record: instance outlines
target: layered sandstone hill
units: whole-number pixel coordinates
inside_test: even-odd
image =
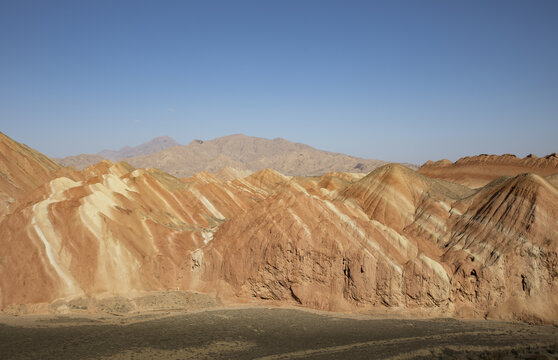
[[[386,165],[331,196],[318,197],[296,188],[283,186],[280,191],[260,202],[241,217],[235,217],[221,226],[210,244],[198,252],[204,260],[200,266],[201,279],[209,282],[224,281],[230,293],[236,296],[278,300],[323,309],[336,310],[384,306],[392,308],[421,309],[439,309],[442,313],[469,316],[490,316],[528,320],[539,319],[556,320],[558,315],[558,255],[557,229],[558,189],[537,175],[525,175],[504,179],[478,192],[456,184],[428,178],[399,165]]]
[[[230,217],[245,210],[264,197],[264,191],[253,192],[248,185],[224,185],[213,177],[200,175],[183,182],[169,175],[156,170],[136,170],[124,163],[115,164],[104,161],[80,172],[74,172],[47,182],[19,201],[16,208],[1,220],[0,229],[0,301],[2,306],[15,303],[50,301],[56,298],[108,293],[125,295],[144,290],[187,288],[191,281],[192,252],[210,241],[217,226]]]
[[[6,212],[9,205],[28,192],[53,177],[54,172],[60,168],[60,166],[44,155],[24,145],[13,140],[4,134],[0,132],[0,216]]]
[[[124,160],[139,168],[157,168],[178,177],[186,177],[202,171],[213,173],[220,171],[224,168],[233,168],[238,171],[250,173],[271,167],[284,174],[291,175],[319,175],[334,171],[344,171],[361,173],[370,171],[385,163],[379,160],[358,158],[342,154],[329,152],[316,149],[304,144],[291,142],[284,139],[278,138],[272,140],[238,134],[227,136],[208,141],[196,140],[185,146],[180,146],[173,140],[167,137],[157,138],[148,143],[132,148],[126,147],[117,152],[106,150],[95,155],[83,155],[73,156],[56,160],[64,166],[74,166],[78,169],[82,169],[99,161],[98,156],[114,161]],[[223,174],[225,180],[229,175]]]
[[[435,162],[431,161],[426,162],[418,171],[422,174],[431,177],[448,180],[472,187],[480,187],[501,176],[513,176],[528,172],[532,172],[544,177],[558,173],[558,156],[554,153],[540,158],[534,155],[529,155],[522,159],[510,154],[500,155],[481,155],[461,158],[454,163],[446,159]]]
[[[227,180],[232,180],[245,177],[251,174],[252,172],[248,170],[241,170],[233,168],[229,166],[227,166],[218,171],[219,172],[214,173],[214,176],[218,179],[226,181]]]
[[[127,296],[145,291],[177,289],[216,293],[232,301],[269,301],[335,311],[358,311],[382,309],[447,316],[486,317],[552,322],[558,320],[558,197],[555,178],[529,174],[498,178],[479,190],[447,181],[428,177],[403,166],[390,163],[367,174],[331,173],[316,177],[288,176],[267,168],[243,177],[228,168],[225,180],[204,171],[182,180],[156,169],[135,169],[129,164],[104,161],[81,171],[62,169],[16,201],[0,220],[0,308],[8,309],[16,305],[109,294]]]

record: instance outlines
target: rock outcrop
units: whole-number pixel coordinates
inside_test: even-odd
[[[83,170],[60,168],[40,154],[6,141],[16,153],[1,158],[3,169],[15,161],[31,166],[22,178],[14,169],[9,178],[23,190],[0,218],[0,308],[74,298],[112,295],[129,296],[142,292],[176,289],[216,293],[224,300],[269,302],[336,311],[371,311],[379,309],[447,316],[484,317],[549,322],[558,322],[558,193],[555,176],[544,177],[533,173],[498,178],[478,189],[423,175],[399,164],[388,164],[365,175],[335,172],[319,176],[288,176],[269,168],[242,177],[243,173],[229,169],[215,175],[205,172],[179,179],[158,169],[136,169],[127,163],[104,161]]]

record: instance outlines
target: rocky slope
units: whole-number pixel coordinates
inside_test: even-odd
[[[216,179],[201,175],[183,182],[157,170],[136,170],[124,163],[115,164],[105,161],[92,167],[47,182],[20,201],[17,208],[1,220],[0,228],[0,304],[35,302],[67,297],[108,293],[124,295],[144,290],[171,289],[189,284],[191,261],[190,253],[210,241],[217,226],[228,217],[241,212],[264,196],[242,187],[216,185]]]
[[[61,167],[44,155],[24,145],[13,140],[4,134],[0,132],[0,216],[4,214],[7,210],[8,206],[27,193],[54,176],[54,172]]]
[[[132,164],[137,167],[155,167],[177,176],[185,176],[202,171],[215,172],[227,166],[241,170],[258,171],[267,168],[271,168],[288,175],[319,175],[333,171],[367,172],[385,163],[378,160],[361,159],[342,154],[328,152],[315,149],[307,145],[292,142],[279,138],[272,140],[242,135],[231,135],[208,141],[196,140],[186,146],[172,148],[155,154],[127,159]]]
[[[485,316],[533,321],[541,320],[556,320],[558,315],[558,251],[556,214],[558,203],[558,189],[537,175],[521,175],[513,178],[501,179],[500,183],[477,192],[455,184],[427,178],[401,166],[387,165],[332,196],[318,197],[292,187],[284,188],[253,207],[241,217],[233,218],[219,228],[212,243],[203,250],[202,279],[209,282],[225,280],[226,288],[234,296],[272,300],[331,310],[351,310],[356,308],[381,307],[412,309],[435,309],[440,314],[481,317]]]
[[[467,186],[476,187],[480,187],[501,176],[513,176],[528,172],[532,172],[542,176],[547,176],[558,173],[558,156],[554,153],[540,158],[534,155],[530,155],[522,159],[510,154],[500,155],[481,155],[461,158],[454,163],[446,159],[435,162],[431,161],[426,162],[418,171],[427,176],[456,182]]]
[[[456,302],[470,308],[473,304],[496,314],[513,314],[516,319],[532,320],[533,316],[552,318],[557,316],[558,302],[558,189],[542,177],[532,173],[527,173],[508,178],[497,179],[474,195],[456,202],[453,209],[456,214],[463,213],[452,221],[452,230],[445,236],[444,245],[448,249],[444,255],[444,261],[452,266],[456,298]]]
[[[314,177],[288,176],[267,168],[244,177],[229,169],[223,173],[224,180],[204,171],[182,180],[156,169],[135,169],[130,164],[105,161],[80,171],[64,169],[15,201],[0,221],[0,308],[7,309],[23,304],[108,295],[132,296],[142,292],[175,289],[217,293],[221,299],[289,304],[335,311],[370,311],[384,309],[443,316],[486,317],[549,322],[558,321],[558,192],[554,178],[530,174],[499,178],[479,189],[425,176],[401,165],[388,164],[365,175],[336,172]]]
[[[202,171],[213,173],[219,172],[224,168],[233,168],[244,173],[257,171],[268,168],[272,168],[284,174],[291,175],[320,175],[331,171],[368,172],[383,164],[381,160],[365,159],[315,149],[307,145],[292,142],[279,138],[271,140],[243,135],[231,135],[207,141],[195,140],[185,146],[179,146],[170,138],[157,138],[150,142],[134,148],[126,147],[117,152],[111,151],[104,151],[92,156],[79,155],[56,160],[64,166],[75,166],[78,170],[99,162],[98,156],[114,161],[124,160],[139,168],[158,168],[176,177],[187,177]]]

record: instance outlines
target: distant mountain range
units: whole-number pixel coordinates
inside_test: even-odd
[[[272,140],[238,134],[221,137],[210,141],[196,140],[185,146],[179,144],[168,136],[158,137],[149,142],[133,147],[125,147],[117,151],[105,150],[93,155],[83,154],[54,160],[64,166],[73,166],[80,170],[104,159],[115,161],[123,160],[138,168],[157,168],[178,177],[187,177],[201,171],[216,172],[226,167],[254,172],[267,168],[272,168],[286,175],[320,175],[334,171],[367,173],[384,164],[381,160],[360,158],[347,155],[319,150],[304,144],[291,142],[280,137]]]
[[[106,149],[101,151],[96,154],[82,154],[70,156],[63,158],[54,158],[55,161],[64,166],[73,166],[80,170],[97,163],[105,159],[112,161],[120,161],[127,158],[132,157],[152,154],[174,146],[181,146],[175,140],[168,136],[162,136],[154,138],[153,140],[134,147],[125,146],[119,150],[110,150]]]
[[[181,146],[175,140],[168,136],[161,136],[155,138],[152,140],[143,144],[133,147],[126,146],[117,151],[111,150],[104,150],[96,154],[108,160],[115,161],[119,161],[126,158],[134,157],[152,154],[166,149],[175,146]]]

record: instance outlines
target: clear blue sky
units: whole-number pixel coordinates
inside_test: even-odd
[[[117,149],[125,145],[137,145],[159,135],[169,135],[182,143],[237,133],[270,138],[281,137],[320,148],[364,157],[421,163],[429,159],[456,158],[479,153],[545,154],[558,151],[558,1],[307,1],[17,1],[1,0],[0,5],[0,131],[51,156],[98,152],[105,148]]]

